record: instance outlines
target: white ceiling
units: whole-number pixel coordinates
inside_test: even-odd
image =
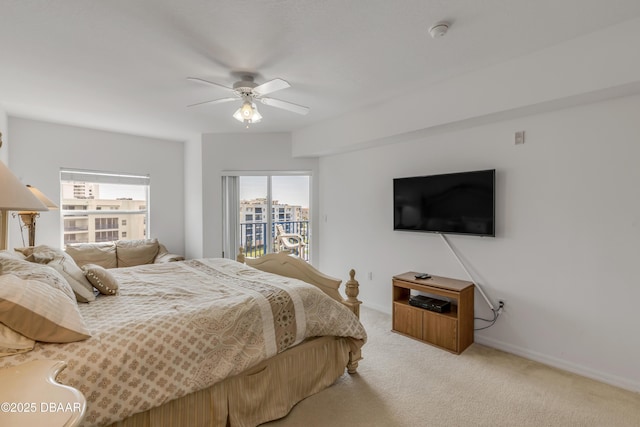
[[[356,109],[402,95],[410,99],[415,88],[437,84],[443,80],[524,55],[567,40],[640,16],[640,0],[180,0],[0,0],[0,105],[9,115],[171,139],[183,139],[208,132],[285,132],[309,126]],[[186,108],[190,104],[229,95],[223,90],[186,81],[186,76],[198,77],[231,86],[240,71],[258,72],[257,83],[278,77],[287,80],[292,87],[273,94],[275,98],[312,107],[307,117],[259,104],[264,120],[247,130],[231,117],[237,106],[233,103]],[[451,23],[450,32],[443,38],[431,39],[427,28],[442,19]]]

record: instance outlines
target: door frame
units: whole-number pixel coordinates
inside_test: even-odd
[[[222,198],[222,234],[223,238],[222,245],[223,249],[222,253],[224,258],[235,259],[238,252],[240,239],[239,205],[240,199],[239,194],[240,190],[239,177],[244,176],[267,176],[267,207],[272,207],[272,176],[309,176],[308,194],[309,200],[309,220],[308,230],[310,243],[313,239],[312,213],[315,208],[313,201],[313,172],[309,170],[226,170],[221,172]],[[273,245],[273,237],[271,232],[273,221],[272,210],[268,208],[266,246],[270,250]],[[312,258],[313,252],[309,244],[309,262]]]

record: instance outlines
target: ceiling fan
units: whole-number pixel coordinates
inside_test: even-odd
[[[188,77],[187,80],[201,83],[221,88],[232,93],[233,97],[220,98],[188,105],[190,107],[207,104],[216,104],[234,101],[241,100],[242,104],[233,115],[235,119],[248,125],[252,123],[260,122],[262,116],[258,111],[255,102],[258,101],[264,104],[296,113],[298,114],[305,115],[309,112],[310,108],[301,105],[265,96],[279,90],[289,88],[290,84],[284,80],[279,78],[273,79],[259,85],[255,83],[253,75],[248,74],[242,76],[240,81],[233,84],[233,87],[229,87],[203,79],[194,77]]]

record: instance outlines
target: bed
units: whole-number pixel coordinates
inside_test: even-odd
[[[346,371],[355,374],[361,355],[361,347],[366,341],[366,333],[359,319],[358,285],[352,269],[346,285],[346,299],[339,294],[340,281],[324,275],[305,262],[286,253],[270,254],[257,259],[245,258],[241,252],[237,261],[222,259],[201,259],[108,270],[119,285],[118,295],[100,296],[90,304],[77,304],[91,337],[84,340],[67,343],[36,343],[32,351],[0,358],[0,368],[40,359],[64,360],[68,367],[58,375],[57,381],[81,391],[88,401],[83,426],[143,427],[150,426],[253,426],[285,416],[297,402],[329,386]]]

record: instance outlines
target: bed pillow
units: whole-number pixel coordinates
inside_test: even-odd
[[[118,283],[113,274],[101,266],[93,264],[85,264],[82,268],[85,273],[85,275],[89,281],[101,294],[108,295],[116,295],[118,288]]]
[[[78,266],[82,268],[85,264],[95,264],[107,268],[117,268],[116,245],[112,243],[89,243],[71,244],[66,246],[65,250],[74,260]]]
[[[5,250],[1,250],[0,253],[0,259],[13,259],[24,260],[25,256],[21,253],[14,251]]]
[[[0,322],[28,338],[38,341],[60,343],[79,341],[89,338],[90,334],[85,325],[76,303],[72,301],[62,292],[36,280],[25,280],[11,274],[5,274],[0,277]]]
[[[62,275],[71,286],[78,302],[88,302],[96,300],[92,285],[86,278],[83,271],[77,266],[73,258],[60,249],[45,245],[41,245],[29,249],[21,248],[20,251],[27,256],[27,259],[32,259],[35,263],[45,264],[54,269]]]
[[[120,240],[116,241],[116,253],[118,261],[118,267],[127,267],[146,264],[150,264],[154,263],[155,258],[159,251],[159,244],[157,239],[142,239],[138,240]]]
[[[66,295],[74,302],[76,301],[76,296],[71,286],[63,276],[54,269],[48,266],[27,261],[18,257],[6,256],[0,252],[0,274],[13,274],[23,279],[37,280],[47,284],[61,291]]]
[[[18,354],[30,351],[34,348],[35,340],[30,339],[15,331],[0,322],[0,357]]]

